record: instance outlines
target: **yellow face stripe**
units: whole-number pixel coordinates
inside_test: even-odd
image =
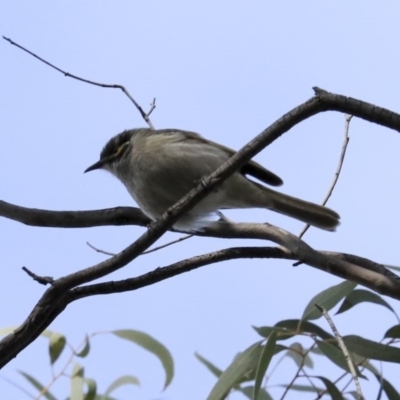
[[[114,152],[112,156],[113,158],[117,158],[121,156],[125,150],[126,148],[129,144],[129,142],[126,142],[124,143],[118,147],[118,149]]]

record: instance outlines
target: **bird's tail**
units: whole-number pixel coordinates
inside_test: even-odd
[[[281,193],[275,191],[264,187],[260,185],[266,195],[268,205],[265,207],[274,211],[299,220],[306,223],[328,231],[334,231],[339,224],[340,216],[336,212],[331,209]]]

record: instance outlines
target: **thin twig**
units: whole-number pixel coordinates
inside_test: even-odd
[[[105,255],[114,256],[116,255],[116,253],[112,253],[98,248],[93,245],[89,242],[86,242],[87,245],[91,248],[97,252]]]
[[[304,358],[303,358],[297,371],[293,378],[290,382],[286,387],[280,399],[281,400],[282,400],[285,398],[289,391],[291,387],[292,387],[299,376],[301,371],[302,371],[304,363]]]
[[[154,248],[143,252],[142,255],[151,253],[174,244],[185,240],[190,238],[194,236],[193,234],[189,234],[181,237],[175,240],[159,246]]]
[[[333,180],[323,201],[321,204],[325,206],[331,196],[336,185],[342,168],[346,152],[349,141],[349,128],[350,122],[353,116],[346,114],[345,117],[345,126],[343,142],[338,164],[334,176]],[[310,227],[307,223],[299,234],[299,238],[302,238],[307,231]]]
[[[156,107],[156,99],[155,97],[150,105],[150,108],[148,112],[147,113],[148,118],[150,115]]]
[[[169,246],[180,242],[195,236],[192,234],[184,236],[183,236],[175,240],[159,246],[148,250],[143,252],[141,255],[143,255],[151,253]],[[88,246],[97,252],[107,255],[111,256],[115,256],[116,254],[117,253],[112,253],[98,248],[94,246],[88,242],[86,242]]]
[[[149,113],[146,114],[138,103],[137,103],[124,86],[117,84],[105,84],[82,78],[78,76],[65,71],[39,56],[22,46],[15,42],[9,38],[3,36],[3,39],[7,41],[11,44],[26,52],[40,61],[59,72],[63,74],[64,76],[73,78],[82,82],[101,87],[106,88],[113,88],[120,89],[132,102],[151,129],[155,129],[149,117],[150,113],[154,110],[155,106],[155,99],[154,99]]]
[[[335,336],[338,342],[339,346],[343,353],[347,364],[351,373],[356,387],[357,395],[357,400],[363,400],[364,398],[355,368],[352,360],[343,340],[336,327],[325,308],[317,304],[315,305],[321,312],[326,319],[331,328],[331,329]]]

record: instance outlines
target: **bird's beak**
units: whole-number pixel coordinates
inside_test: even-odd
[[[86,173],[94,170],[103,168],[107,160],[101,159],[100,160],[89,167],[83,172]]]

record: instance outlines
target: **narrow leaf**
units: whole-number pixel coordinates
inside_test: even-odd
[[[375,293],[367,290],[362,289],[358,289],[353,291],[347,295],[339,309],[336,314],[339,314],[346,311],[350,309],[356,305],[361,303],[366,302],[377,304],[387,308],[394,313],[397,319],[398,319],[397,315],[394,310],[382,297]]]
[[[344,398],[343,396],[336,386],[336,385],[326,378],[322,376],[316,376],[316,378],[320,379],[325,385],[327,390],[330,395],[332,400],[344,400]]]
[[[374,374],[377,379],[381,385],[382,388],[386,395],[389,400],[400,400],[400,395],[398,391],[393,387],[391,383],[384,379],[381,375],[375,374]]]
[[[174,374],[174,363],[171,354],[167,348],[162,344],[149,335],[140,331],[132,330],[116,330],[112,332],[117,336],[132,342],[142,347],[155,355],[159,359],[163,366],[166,375],[166,379],[164,385],[164,389],[170,384],[173,378]]]
[[[140,382],[135,376],[125,375],[115,380],[107,389],[105,393],[101,398],[101,400],[105,400],[109,398],[109,394],[111,393],[120,387],[126,385],[133,385],[140,386]]]
[[[324,341],[317,340],[317,344],[320,349],[325,356],[335,364],[346,371],[350,373],[349,367],[348,366],[345,357],[340,349],[336,346]],[[359,371],[357,365],[354,364],[358,376],[362,376]]]
[[[45,386],[40,383],[40,382],[30,375],[22,371],[19,371],[19,373],[23,376],[48,400],[57,400],[57,398],[50,393],[46,388],[45,390]]]
[[[351,292],[357,285],[356,283],[348,281],[343,282],[326,289],[314,296],[305,309],[303,313],[302,320],[311,320],[320,318],[322,314],[315,306],[315,303],[323,307],[328,311],[334,307],[341,300]]]
[[[253,328],[258,334],[264,338],[268,339],[273,332],[275,332],[279,334],[278,336],[277,334],[277,340],[283,340],[288,339],[294,336],[296,333],[289,330],[285,327],[273,326],[269,326],[257,327],[253,326]]]
[[[349,351],[353,352],[363,357],[383,361],[393,362],[396,363],[400,363],[400,349],[396,347],[379,343],[354,335],[343,336],[343,339]]]
[[[221,400],[225,398],[227,394],[236,383],[253,369],[254,369],[258,362],[262,349],[261,342],[257,342],[241,353],[240,353],[222,374],[213,388],[206,400]]]
[[[270,336],[268,340],[261,353],[256,371],[255,379],[253,400],[259,400],[259,394],[262,382],[269,365],[272,358],[275,353],[275,349],[277,334],[275,331]]]
[[[198,353],[196,351],[195,356],[202,364],[206,366],[208,370],[212,373],[218,378],[219,378],[223,371],[221,370],[208,360],[206,359]]]
[[[288,320],[284,320],[277,323],[276,326],[280,327],[284,327],[298,334],[303,332],[312,334],[325,340],[335,339],[334,336],[324,330],[318,326],[311,322],[297,319],[292,319]]]

